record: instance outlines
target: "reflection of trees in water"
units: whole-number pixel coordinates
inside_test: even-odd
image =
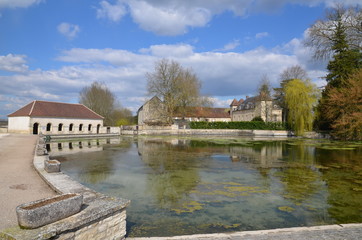
[[[225,161],[200,161],[201,157],[211,156],[215,154],[230,156],[231,167],[246,168],[258,170],[260,177],[265,180],[262,184],[268,188],[278,178],[282,187],[279,193],[287,200],[297,206],[302,205],[300,209],[319,212],[310,213],[309,218],[314,218],[314,222],[324,222],[331,217],[339,222],[362,222],[361,212],[362,206],[362,147],[352,150],[340,151],[320,149],[321,143],[317,142],[301,140],[273,141],[246,141],[242,143],[230,143],[225,140],[212,141],[206,140],[189,140],[179,144],[178,140],[163,141],[159,140],[143,140],[138,142],[140,155],[143,161],[150,167],[149,182],[149,188],[161,208],[171,209],[183,203],[196,187],[201,179],[197,166],[208,167],[224,169]],[[326,206],[325,198],[331,206]]]
[[[293,141],[288,141],[283,143],[283,159],[286,165],[278,170],[274,175],[278,177],[283,185],[284,189],[283,193],[283,197],[289,200],[295,204],[299,205],[306,201],[313,195],[317,193],[323,187],[318,169],[314,168],[315,160],[315,147],[307,145],[302,141],[295,140]]]
[[[154,196],[158,205],[162,208],[170,209],[179,203],[190,191],[196,187],[199,180],[200,179],[197,167],[199,154],[186,145],[178,145],[178,142],[155,141],[142,139],[138,141],[139,153],[142,160],[150,167],[150,171],[148,178],[149,190]]]
[[[313,170],[309,167],[305,166],[304,167],[300,166],[302,167],[297,167],[283,168],[279,170],[273,175],[279,177],[284,188],[283,194],[282,194],[284,198],[288,199],[296,205],[300,205],[314,194],[318,192],[322,186],[321,187],[320,177],[319,173],[315,170]]]
[[[95,184],[105,180],[117,170],[114,167],[115,162],[118,159],[114,157],[114,153],[118,153],[121,148],[123,152],[124,151],[128,151],[132,146],[132,142],[127,139],[120,141],[118,141],[111,139],[107,141],[108,144],[103,145],[104,151],[93,153],[88,155],[90,156],[85,159],[86,164],[84,164],[80,177],[82,181],[84,181],[88,183]],[[93,161],[86,161],[91,160]],[[111,150],[114,149],[114,151]]]
[[[362,147],[351,150],[346,150],[334,151],[323,149],[317,149],[318,162],[320,162],[323,167],[321,171],[323,175],[322,178],[326,183],[329,192],[328,201],[329,206],[328,213],[339,223],[356,223],[362,221]]]

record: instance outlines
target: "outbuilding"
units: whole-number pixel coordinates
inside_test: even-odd
[[[82,104],[77,104],[43,101],[39,101],[35,100],[16,111],[8,115],[8,133],[49,134],[98,134],[102,132],[104,118]]]

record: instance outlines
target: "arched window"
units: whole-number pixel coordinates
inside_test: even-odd
[[[83,131],[83,124],[80,124],[79,127],[79,131]]]
[[[46,130],[47,132],[51,131],[51,123],[48,123],[46,126]]]
[[[97,134],[101,133],[100,132],[100,126],[102,125],[98,124],[97,127]]]
[[[69,131],[73,131],[73,124],[72,122],[69,126]]]
[[[63,124],[61,122],[58,126],[58,131],[62,131],[63,129]]]
[[[89,124],[88,127],[88,131],[91,131],[92,129],[92,124]]]

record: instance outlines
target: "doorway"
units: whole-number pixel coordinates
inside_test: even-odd
[[[34,123],[33,126],[33,133],[34,135],[38,135],[39,129],[39,123]]]

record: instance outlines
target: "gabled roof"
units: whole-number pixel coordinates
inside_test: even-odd
[[[105,118],[85,106],[81,104],[75,104],[55,102],[41,101],[33,101],[13,113],[9,114],[8,117],[28,116],[33,117],[48,117],[67,118],[90,119],[103,119]]]
[[[231,106],[238,106],[238,101],[234,98],[230,105]]]
[[[154,96],[143,104],[137,111],[137,114],[142,110],[145,105],[149,103],[154,102],[156,101],[157,103],[162,104],[162,102],[159,97],[155,95],[156,96]]]
[[[186,112],[184,117],[191,117],[210,118],[230,118],[230,115],[227,108],[219,108],[199,107],[188,107],[187,109],[186,107]],[[177,111],[175,114],[175,117],[183,117],[183,115],[182,113]]]

